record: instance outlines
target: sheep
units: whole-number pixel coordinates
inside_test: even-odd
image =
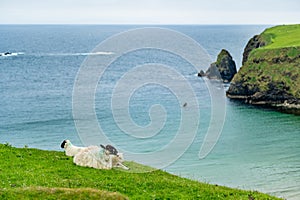
[[[119,153],[116,148],[110,145],[107,145],[105,146],[101,144],[99,145],[105,150],[109,152],[109,154],[116,155],[112,157],[112,166],[114,166],[119,167],[123,169],[127,170],[130,169],[122,164],[122,163],[124,160],[123,153]]]
[[[112,167],[117,167],[121,168],[125,170],[129,170],[129,168],[127,166],[123,165],[124,157],[123,158],[123,153],[118,153],[118,154],[113,156],[112,159]]]
[[[119,167],[125,170],[126,170],[130,169],[121,163],[124,161],[123,154],[121,153],[117,153],[117,155],[113,154],[108,150],[106,149],[93,146],[89,147],[88,147],[80,152],[74,156],[73,161],[76,165],[87,167],[90,167],[98,169],[111,169],[114,167]]]
[[[100,145],[103,149],[108,150],[110,154],[118,155],[118,152],[116,148],[110,145],[107,145],[105,146],[101,144]]]
[[[82,147],[78,147],[74,145],[68,140],[64,140],[61,144],[61,148],[64,148],[67,156],[74,156],[73,161],[76,165],[88,167],[91,167],[99,169],[111,169],[114,167],[119,167],[123,169],[127,170],[130,169],[121,163],[125,160],[124,159],[123,154],[118,152],[115,147],[114,147],[110,145],[103,146],[105,145],[99,145],[102,147],[94,146]]]
[[[74,145],[69,141],[71,140],[64,140],[61,144],[61,148],[64,148],[65,150],[66,155],[69,156],[74,156],[78,153],[86,148],[87,147],[78,147]]]

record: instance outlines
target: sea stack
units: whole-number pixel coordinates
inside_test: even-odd
[[[230,82],[233,78],[236,73],[237,73],[236,66],[236,65],[230,54],[227,50],[223,49],[222,49],[220,53],[218,54],[216,62],[212,63],[206,72],[200,71],[198,74],[199,77],[205,76],[209,78],[210,79],[219,79],[224,81],[222,82]]]

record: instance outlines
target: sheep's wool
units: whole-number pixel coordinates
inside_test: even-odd
[[[92,148],[89,147],[81,151],[77,154],[74,157],[73,161],[76,165],[88,167],[91,167],[99,169],[111,169],[112,167],[112,155],[107,154],[103,149],[95,146],[92,146]]]

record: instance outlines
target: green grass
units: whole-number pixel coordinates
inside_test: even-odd
[[[22,188],[14,188],[4,189],[0,190],[0,195],[1,199],[20,199],[24,200],[39,199],[54,199],[52,200],[61,199],[74,199],[72,200],[79,199],[77,200],[86,199],[91,199],[114,200],[123,200],[128,199],[127,197],[118,193],[114,192],[109,192],[96,189],[86,188],[58,188],[36,187],[24,187]]]
[[[221,186],[210,185],[172,175],[160,170],[153,171],[153,169],[133,162],[125,162],[130,168],[130,173],[126,171],[118,169],[106,170],[101,170],[76,166],[72,163],[72,158],[65,156],[63,152],[48,151],[26,148],[15,148],[8,145],[0,144],[0,198],[3,199],[123,199],[127,198],[132,199],[247,199],[251,198],[258,199],[278,199],[268,195],[256,192],[233,189]],[[152,172],[144,173],[137,173],[145,170]]]
[[[297,24],[293,25],[282,25],[273,27],[265,30],[261,35],[266,41],[267,45],[262,48],[265,49],[283,48],[290,47],[299,47],[300,45],[300,24]]]

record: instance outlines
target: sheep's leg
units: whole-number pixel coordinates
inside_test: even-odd
[[[129,168],[121,163],[122,162],[118,162],[117,165],[117,167],[119,167],[125,170],[129,170]]]

